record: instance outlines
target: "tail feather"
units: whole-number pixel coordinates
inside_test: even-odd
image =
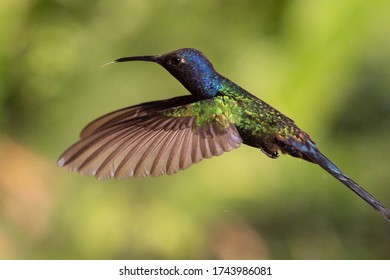
[[[319,165],[334,177],[354,192],[369,204],[382,215],[383,215],[386,220],[390,222],[390,211],[380,202],[377,199],[351,179],[337,167],[325,156],[320,152],[313,142],[309,140],[304,144],[295,142],[293,146],[297,149],[306,157],[310,159],[310,161]]]

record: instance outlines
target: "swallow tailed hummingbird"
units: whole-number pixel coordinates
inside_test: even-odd
[[[277,158],[280,152],[317,164],[367,202],[390,222],[390,212],[375,198],[346,175],[318,150],[314,141],[289,118],[266,103],[218,73],[210,62],[199,50],[184,48],[163,55],[141,56],[119,58],[112,62],[141,61],[153,62],[162,66],[192,94],[164,100],[149,102],[121,109],[107,114],[89,123],[80,133],[80,140],[67,149],[59,158],[58,165],[85,175],[93,175],[98,179],[152,176],[159,176],[166,173],[170,175],[187,168],[205,158],[210,158],[239,147],[241,143],[257,148],[271,158]]]

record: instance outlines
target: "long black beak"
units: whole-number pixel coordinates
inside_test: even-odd
[[[102,67],[104,67],[111,64],[120,62],[137,61],[143,61],[154,62],[159,63],[159,56],[155,55],[153,56],[141,56],[127,57],[123,57],[107,63],[101,66]]]
[[[114,62],[119,62],[136,61],[145,61],[154,62],[158,62],[158,57],[160,56],[135,56],[133,57],[124,57],[114,60]]]

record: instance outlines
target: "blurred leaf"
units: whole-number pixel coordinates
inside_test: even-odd
[[[158,65],[140,63],[113,65],[100,69],[102,64],[122,56],[163,53],[182,47],[196,47],[206,54],[219,72],[288,115],[316,141],[322,151],[347,173],[386,204],[390,204],[389,175],[389,105],[390,2],[386,0],[372,2],[359,0],[331,1],[288,0],[234,1],[107,1],[32,0],[28,1],[1,1],[0,6],[0,142],[0,258],[131,259],[273,258],[278,259],[389,259],[388,224],[359,198],[315,165],[292,158],[268,159],[258,150],[246,147],[203,162],[171,177],[102,181],[72,173],[56,167],[57,158],[65,148],[77,140],[79,131],[92,119],[110,111],[137,103],[183,95],[187,91]]]

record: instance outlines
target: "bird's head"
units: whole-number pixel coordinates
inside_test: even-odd
[[[216,95],[219,88],[219,75],[210,62],[200,51],[190,48],[184,48],[162,55],[144,56],[126,57],[115,60],[114,62],[137,61],[148,61],[157,63],[162,66],[182,84],[193,95],[200,98],[210,98]]]

